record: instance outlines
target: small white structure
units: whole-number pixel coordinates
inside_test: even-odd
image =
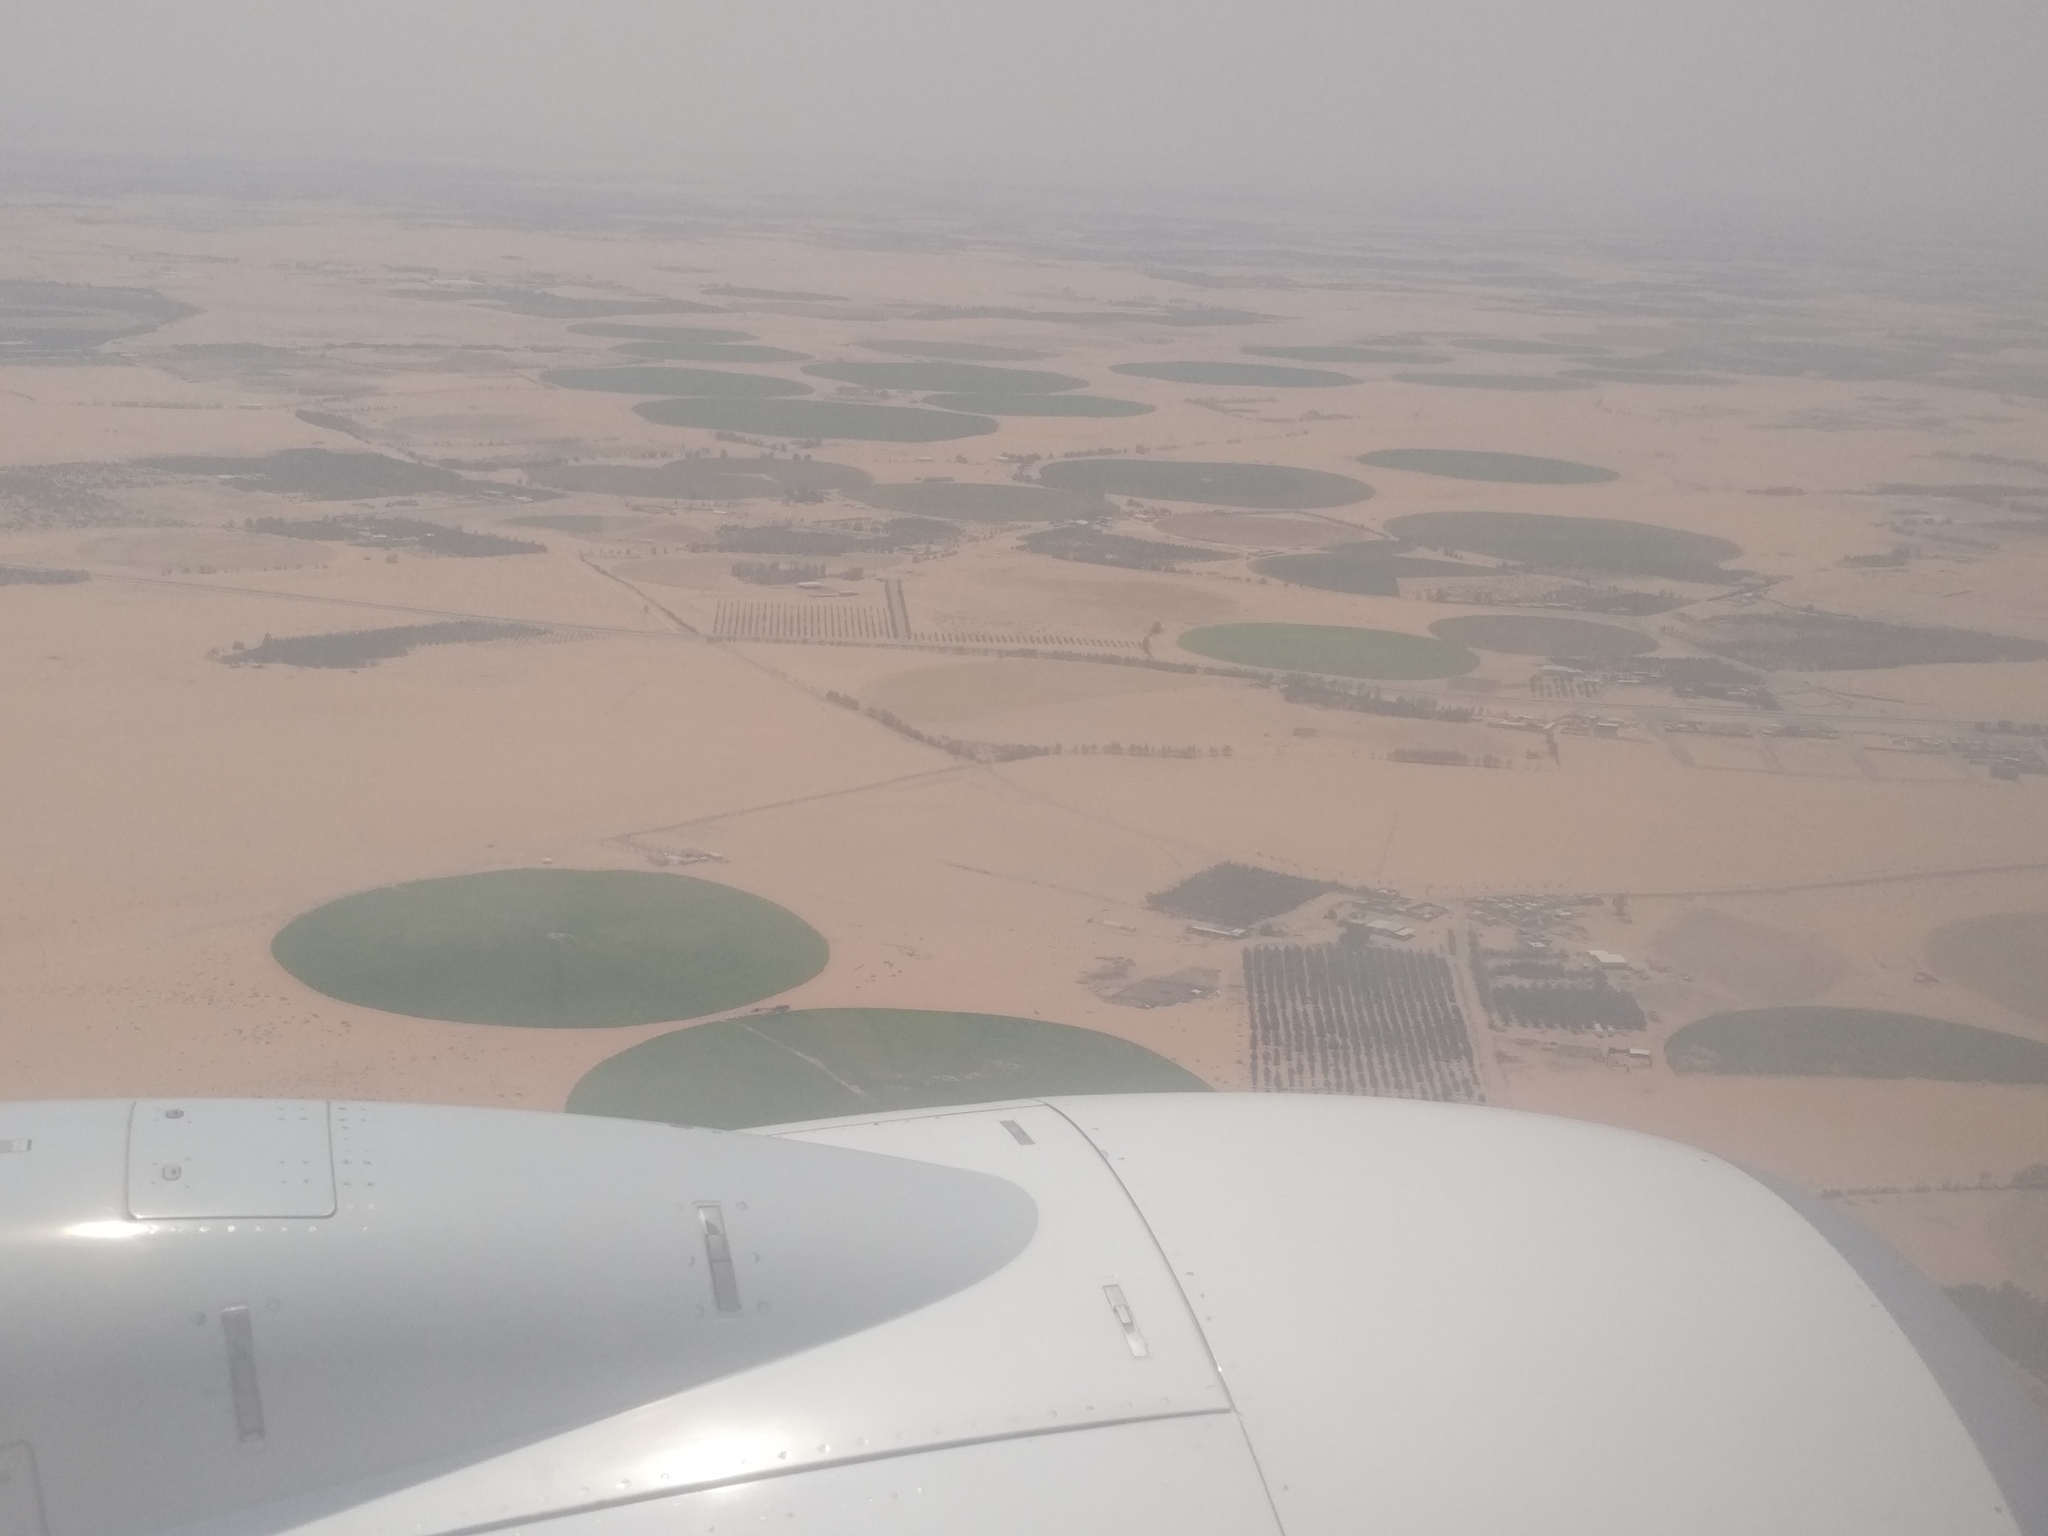
[[[1381,936],[1403,940],[1412,939],[1417,931],[1413,928],[1383,919],[1375,919],[1362,924],[1366,931]]]
[[[1596,964],[1604,969],[1630,969],[1631,965],[1626,956],[1614,952],[1597,949],[1588,950],[1589,957]]]

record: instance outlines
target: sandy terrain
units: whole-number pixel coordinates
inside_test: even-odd
[[[1211,294],[1083,256],[985,243],[937,254],[819,245],[800,229],[686,237],[420,225],[330,206],[183,216],[145,199],[77,210],[0,206],[8,274],[158,288],[200,312],[75,364],[0,366],[0,563],[87,570],[84,584],[1,586],[0,1073],[18,1096],[170,1092],[339,1094],[558,1107],[584,1070],[657,1029],[545,1032],[430,1023],[343,1006],[299,987],[268,956],[280,925],[332,896],[396,880],[536,863],[642,868],[650,854],[703,848],[726,860],[692,868],[788,905],[831,940],[827,971],[778,1002],[974,1009],[1058,1019],[1134,1038],[1228,1088],[1247,1081],[1242,943],[1196,935],[1145,898],[1225,859],[1451,905],[1418,945],[1473,933],[1461,902],[1505,892],[1629,896],[1629,912],[1589,911],[1572,941],[1628,954],[1653,1064],[1624,1070],[1472,1024],[1491,1098],[1677,1136],[1832,1191],[1947,1282],[2016,1280],[2048,1296],[2048,1197],[2000,1187],[2048,1154],[2048,1089],[1985,1085],[1680,1077],[1658,1049],[1678,1025],[1721,1009],[1805,1001],[1892,1008],[2048,1038],[2048,1026],[1924,970],[1923,936],[1960,916],[2048,909],[2048,776],[2002,777],[1958,747],[1980,721],[2048,722],[2048,661],[1772,674],[1779,712],[1622,681],[1570,700],[1541,693],[1535,659],[1487,653],[1469,679],[1384,685],[1387,693],[1486,711],[1469,723],[1311,707],[1244,679],[1128,663],[1210,666],[1175,637],[1212,622],[1351,624],[1410,632],[1487,605],[1309,590],[1259,576],[1252,555],[1367,537],[1403,513],[1483,509],[1628,519],[1732,539],[1769,589],[1687,613],[1780,605],[2048,640],[2048,518],[1883,484],[2047,487],[2048,400],[1954,383],[1728,373],[1717,388],[1625,383],[1547,394],[1402,384],[1399,365],[1347,364],[1358,385],[1296,392],[1179,385],[1109,373],[1113,363],[1237,359],[1242,346],[1561,332],[1649,350],[1689,340],[1686,321],[1545,312],[1546,298],[1468,279]],[[694,504],[578,493],[531,505],[434,492],[325,503],[135,468],[148,455],[370,450],[521,486],[524,468],[563,461],[646,464],[761,445],[646,423],[629,396],[545,386],[543,369],[620,361],[607,337],[490,298],[532,271],[562,294],[716,302],[726,313],[633,314],[613,323],[731,327],[812,358],[881,358],[863,339],[971,341],[1029,349],[1152,414],[1114,419],[1007,417],[995,433],[934,444],[834,441],[797,450],[892,481],[1013,482],[1037,459],[1096,452],[1280,464],[1359,476],[1375,497],[1307,514],[1160,503],[1120,506],[1117,534],[1209,542],[1227,557],[1164,573],[1056,560],[1018,548],[1019,530],[970,523],[956,547],[830,556],[829,594],[740,582],[730,556],[691,551],[714,528],[878,516],[847,498]],[[457,618],[519,620],[543,636],[427,649],[358,670],[221,665],[238,642]],[[1795,271],[1805,308],[1750,324],[1834,337],[1961,333],[1993,323],[1964,303],[1915,305]],[[395,515],[540,541],[545,553],[468,559],[250,533],[249,518]],[[1358,465],[1361,452],[1419,445],[1545,455],[1614,468],[1614,482],[1571,486],[1482,483]],[[1115,961],[1137,978],[1213,967],[1221,992],[1174,1008],[1121,1007],[1085,979]],[[839,644],[718,639],[744,603],[792,636],[826,637],[834,605],[881,629]],[[827,693],[935,735],[1051,751],[991,766],[911,739]],[[1665,269],[1558,261],[1572,281],[1689,283]],[[845,294],[842,305],[706,298],[717,283]],[[1240,302],[1273,318],[1241,325],[1182,324],[1174,307]],[[1469,351],[1463,372],[1551,372],[1555,359]],[[1577,713],[1613,718],[1615,738],[1513,728]],[[1601,617],[1692,655],[1674,616]],[[1334,932],[1315,902],[1275,926],[1300,942]],[[1415,749],[1496,757],[1493,769],[1391,761]],[[787,363],[719,366],[840,388]],[[1900,566],[1843,566],[1903,547]],[[598,518],[549,530],[513,518]],[[1000,313],[931,319],[929,305]]]

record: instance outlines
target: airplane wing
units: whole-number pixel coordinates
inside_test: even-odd
[[[2048,1533],[2048,1430],[2016,1377],[1939,1293],[1862,1230],[1816,1201],[1697,1150],[1624,1131],[1505,1111],[1372,1098],[1160,1094],[1047,1100],[727,1132],[562,1115],[379,1103],[191,1099],[0,1104],[0,1536],[428,1536],[515,1530],[542,1536],[1028,1536],[1353,1536]]]

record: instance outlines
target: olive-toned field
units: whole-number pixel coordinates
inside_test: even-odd
[[[0,204],[0,699],[0,1073],[20,1096],[195,1092],[392,1097],[679,1117],[729,1125],[1006,1094],[1272,1082],[1277,1014],[1260,977],[1294,975],[1344,1049],[1385,1050],[1341,987],[1397,949],[1464,1029],[1458,1095],[1667,1133],[1828,1192],[1948,1284],[2048,1296],[2048,1085],[2048,381],[2039,298],[1982,251],[1686,258],[1329,222],[1298,243],[1248,217],[1241,236],[1073,209],[1074,238],[956,206],[942,239],[795,216],[786,202],[589,222],[112,196]],[[1205,918],[1153,897],[1235,883],[1298,905]],[[1216,267],[1198,298],[1156,273]]]

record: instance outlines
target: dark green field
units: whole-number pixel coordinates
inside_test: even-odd
[[[1721,563],[1742,553],[1736,545],[1715,537],[1621,520],[1489,511],[1417,513],[1391,519],[1385,526],[1390,534],[1423,546],[1467,551],[1539,567],[1655,577],[1704,583],[1727,582],[1732,574],[1720,568]]]
[[[2048,660],[2048,643],[2029,638],[1945,627],[1896,624],[1852,615],[1787,609],[1718,615],[1698,622],[1691,637],[1701,647],[1761,669],[1829,671],[1880,669],[1907,666]]]
[[[860,342],[862,348],[902,357],[969,362],[1027,361],[1045,358],[1054,354],[984,343],[883,339]]]
[[[1460,675],[1476,667],[1479,659],[1469,651],[1436,638],[1367,628],[1263,623],[1239,623],[1198,628],[1180,636],[1177,644],[1193,653],[1241,665],[1380,680],[1416,680]]]
[[[1402,553],[1408,546],[1396,540],[1348,542],[1317,551],[1273,556],[1255,561],[1252,568],[1260,573],[1295,585],[1360,595],[1399,596],[1398,580],[1405,577],[1482,575],[1487,568],[1434,559],[1422,558]]]
[[[994,367],[971,363],[947,361],[869,362],[843,361],[813,364],[802,370],[809,375],[873,389],[997,394],[1004,395],[1046,394],[1081,388],[1087,381],[1082,378],[1040,370]]]
[[[741,399],[662,399],[635,406],[636,412],[655,424],[760,434],[803,440],[836,439],[908,442],[944,441],[995,432],[1000,424],[993,418],[957,412],[841,401]]]
[[[799,984],[823,970],[828,954],[825,939],[790,912],[757,896],[709,881],[644,872],[522,869],[408,883],[346,896],[297,918],[276,935],[271,951],[282,967],[313,989],[344,1002],[416,1017],[459,1022],[559,1028],[609,1027],[688,1019],[745,1005]]]
[[[1445,619],[1429,625],[1432,635],[1476,650],[1515,655],[1613,659],[1655,651],[1659,642],[1625,627],[1551,616],[1475,615]]]
[[[1392,376],[1400,382],[1461,388],[1532,392],[1559,391],[1590,388],[1592,383],[1583,379],[1544,375],[1459,373],[1416,373],[1402,372]]]
[[[1535,484],[1587,484],[1617,480],[1617,472],[1597,466],[1538,456],[1485,451],[1446,449],[1390,449],[1360,455],[1358,461],[1369,466],[1399,469],[1451,478],[1502,483]]]
[[[1150,413],[1156,408],[1147,403],[1083,394],[1050,394],[939,393],[926,397],[925,404],[938,408],[1000,416],[1009,415],[1043,417],[1124,417]]]
[[[1453,360],[1450,355],[1421,350],[1364,345],[1311,345],[1307,346],[1249,346],[1242,349],[1246,355],[1279,358],[1304,362],[1355,362],[1397,364],[1413,366],[1447,363]]]
[[[1304,510],[1349,505],[1371,498],[1373,487],[1347,476],[1280,465],[1156,460],[1132,457],[1061,459],[1042,466],[1040,482],[1056,488],[1130,497],[1145,497],[1260,510]]]
[[[868,506],[909,514],[943,517],[958,521],[1004,523],[1060,521],[1104,515],[1114,510],[1101,496],[1026,485],[994,485],[945,481],[875,485],[852,493],[852,498]]]
[[[1329,387],[1357,384],[1362,381],[1348,375],[1326,370],[1219,361],[1166,361],[1115,365],[1110,371],[1125,375],[1186,384],[1263,388]]]
[[[1954,981],[2026,1017],[2048,1023],[2048,912],[1990,914],[1953,923],[1936,930],[1926,941],[1925,952],[1928,966],[1945,979]]]
[[[1862,1009],[1827,1007],[1788,1007],[1727,1013],[1702,1019],[1677,1031],[1666,1046],[1667,1059],[1676,1071],[1706,1073],[1920,1079],[2011,1084],[2048,1084],[2048,1044],[1997,1031],[1908,1014]]]
[[[886,1009],[826,1009],[746,1015],[663,1034],[601,1063],[577,1084],[566,1105],[570,1112],[733,1129],[795,1121],[1067,1094],[1205,1091],[1207,1084],[1163,1057],[1111,1035],[1039,1020],[986,1014]]]
[[[669,397],[744,399],[806,395],[812,392],[808,385],[773,377],[693,368],[645,366],[622,366],[547,370],[540,375],[543,383],[564,388]]]
[[[691,361],[754,364],[807,361],[809,355],[777,347],[753,343],[693,340],[643,340],[624,344],[614,349],[622,355],[658,361]]]

